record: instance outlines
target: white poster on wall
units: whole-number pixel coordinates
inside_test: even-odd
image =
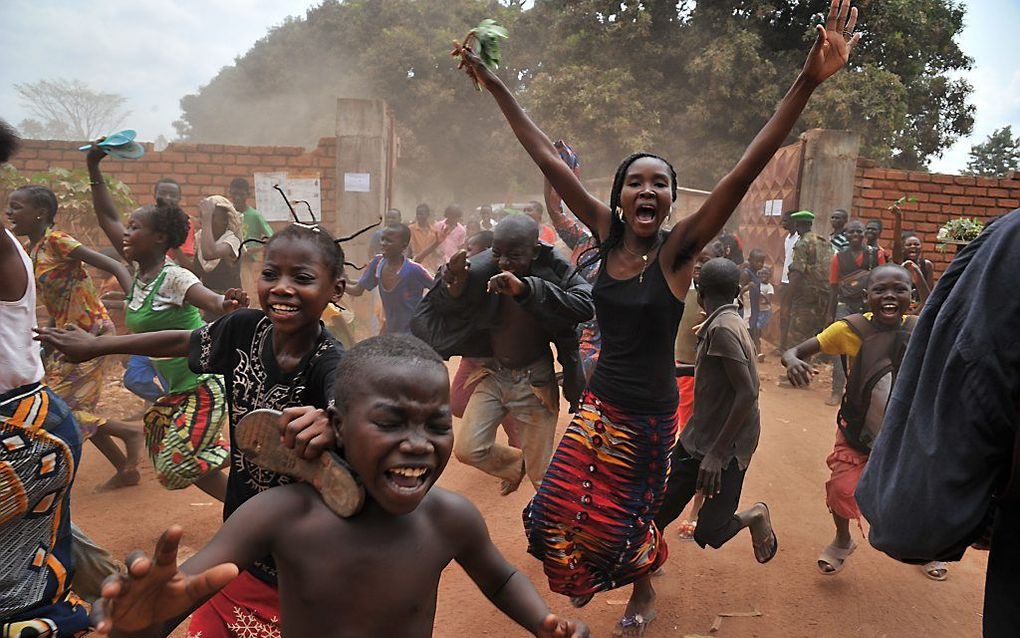
[[[783,206],[784,200],[779,199],[765,201],[764,206],[764,216],[768,217],[781,216],[783,212]]]
[[[344,173],[344,192],[361,192],[366,193],[371,192],[371,177],[370,173]]]
[[[293,217],[279,191],[274,188],[277,184],[283,189],[295,210],[301,222],[309,223],[322,220],[321,199],[321,181],[319,172],[266,172],[254,174],[255,188],[255,206],[268,221],[293,221]]]

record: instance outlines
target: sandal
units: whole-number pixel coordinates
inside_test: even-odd
[[[648,626],[657,616],[657,611],[654,610],[646,616],[639,614],[625,615],[619,620],[613,630],[612,635],[616,638],[639,638],[643,636]]]
[[[594,593],[589,594],[576,596],[571,596],[569,600],[571,605],[576,608],[581,608],[587,605],[594,597]]]
[[[693,541],[697,526],[697,521],[682,520],[679,525],[678,534],[679,539],[685,541]]]
[[[517,490],[520,486],[526,474],[525,460],[522,457],[521,466],[521,471],[519,477],[514,481],[503,479],[500,483],[500,490],[499,492],[501,496],[508,496]]]
[[[817,561],[819,571],[824,575],[835,575],[842,571],[845,566],[845,560],[857,549],[857,544],[853,541],[849,547],[843,548],[830,543],[822,552]]]
[[[364,502],[364,489],[354,476],[352,471],[339,455],[331,451],[324,452],[319,458],[311,460],[300,458],[292,449],[285,447],[281,439],[279,428],[280,412],[266,409],[257,409],[249,412],[234,427],[235,438],[239,449],[246,453],[257,465],[277,473],[284,474],[308,483],[318,491],[326,504],[333,512],[342,517],[350,517],[360,510]]]
[[[948,577],[948,566],[945,562],[939,561],[932,561],[921,566],[922,572],[930,579],[936,581],[945,581]]]
[[[765,564],[772,560],[778,552],[778,540],[771,522],[768,506],[762,502],[756,503],[764,509],[764,519],[769,533],[769,537],[764,543],[761,541],[755,541],[752,533],[752,542],[755,558],[761,564]]]

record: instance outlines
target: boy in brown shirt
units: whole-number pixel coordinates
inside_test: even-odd
[[[655,521],[660,530],[677,518],[697,491],[703,493],[706,499],[700,511],[694,539],[700,546],[720,547],[745,527],[750,527],[755,557],[762,564],[775,557],[778,546],[766,504],[758,503],[744,511],[736,513],[746,468],[757,445],[760,427],[758,400],[759,385],[754,345],[746,325],[739,314],[734,300],[739,293],[740,268],[728,259],[715,257],[701,268],[698,291],[698,302],[709,316],[698,333],[694,413],[671,454],[671,471],[663,504]]]

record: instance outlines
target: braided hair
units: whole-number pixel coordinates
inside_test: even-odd
[[[19,187],[14,192],[23,194],[31,201],[33,206],[38,209],[42,209],[46,215],[47,226],[53,226],[58,208],[58,201],[53,191],[47,187],[40,185],[32,184]]]
[[[596,229],[591,229],[596,244],[578,256],[578,269],[583,269],[599,261],[604,261],[612,250],[622,241],[626,224],[615,212],[620,206],[620,197],[628,169],[633,162],[643,158],[651,158],[661,161],[669,168],[671,179],[671,191],[672,201],[677,201],[677,174],[672,164],[664,158],[655,154],[644,152],[639,152],[631,155],[624,159],[617,169],[614,178],[611,191],[609,204],[610,212],[610,228],[609,233],[605,240],[600,239]],[[597,253],[582,263],[582,257],[590,250]]]
[[[265,244],[267,249],[277,242],[288,239],[296,241],[303,241],[312,243],[318,250],[328,271],[336,278],[343,276],[345,263],[345,255],[342,248],[325,228],[318,226],[314,226],[299,224],[292,224],[272,236]]]

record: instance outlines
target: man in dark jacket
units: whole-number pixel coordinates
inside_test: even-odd
[[[516,490],[525,475],[538,486],[551,458],[558,412],[559,398],[550,342],[555,343],[564,372],[566,396],[573,405],[583,385],[579,362],[576,325],[593,317],[594,309],[590,285],[547,245],[538,241],[539,226],[528,216],[510,216],[495,226],[492,248],[468,259],[464,250],[454,255],[432,290],[421,302],[411,332],[433,345],[443,356],[461,355],[486,359],[477,373],[481,376],[456,431],[454,453],[458,459],[501,479],[501,493],[508,494]],[[519,424],[520,450],[496,443],[496,429],[508,411]]]
[[[989,638],[1020,636],[1020,507],[1016,446],[1020,387],[1020,297],[1016,293],[1017,272],[1020,267],[1020,209],[995,221],[957,256],[933,290],[913,332],[890,399],[882,428],[856,492],[857,503],[870,524],[870,544],[899,560],[912,563],[959,560],[968,547],[991,529],[991,548],[986,575],[984,635]]]

